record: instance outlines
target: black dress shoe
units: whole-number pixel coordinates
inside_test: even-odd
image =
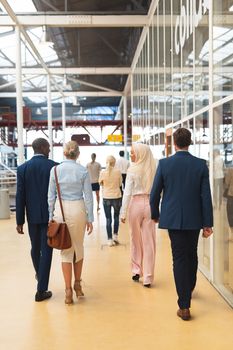
[[[144,284],[144,287],[150,288],[151,286],[151,284]]]
[[[50,291],[46,291],[40,292],[38,291],[35,295],[35,301],[38,302],[48,299],[52,297],[52,292]]]
[[[140,277],[140,275],[138,274],[134,274],[136,275],[132,276],[132,280],[136,282],[138,282]]]

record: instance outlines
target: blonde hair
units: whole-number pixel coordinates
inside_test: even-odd
[[[64,153],[65,157],[71,159],[77,159],[77,158],[79,154],[79,147],[76,141],[69,141],[69,142],[65,144]]]
[[[111,155],[107,157],[106,160],[106,169],[108,172],[110,174],[115,165],[116,161],[115,157]]]

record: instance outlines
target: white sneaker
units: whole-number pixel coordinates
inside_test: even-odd
[[[113,235],[113,240],[117,246],[119,244],[118,235],[116,234]]]
[[[108,246],[113,247],[111,246],[115,246],[115,242],[111,239],[109,239],[108,242]]]

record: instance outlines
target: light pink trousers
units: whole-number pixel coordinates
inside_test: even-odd
[[[154,277],[155,253],[156,248],[155,239],[155,224],[153,220],[151,220],[151,214],[149,202],[149,195],[136,195],[132,196],[129,207],[129,221],[131,237],[131,253],[132,275],[138,274],[143,277],[143,284],[152,284]]]

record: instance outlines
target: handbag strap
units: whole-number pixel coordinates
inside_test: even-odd
[[[65,221],[65,220],[63,208],[61,197],[60,188],[58,181],[57,172],[56,168],[58,167],[56,165],[54,168],[55,178],[57,190],[59,201],[62,214],[63,220],[64,223]]]

